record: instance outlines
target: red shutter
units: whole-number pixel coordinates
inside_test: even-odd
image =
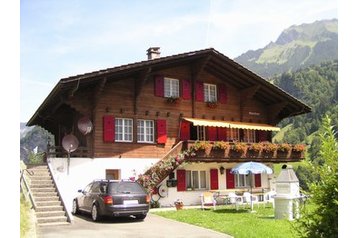
[[[181,123],[180,134],[180,140],[184,141],[189,140],[190,140],[190,122],[186,121],[182,121]]]
[[[114,116],[107,115],[103,117],[103,141],[106,142],[114,142],[115,138],[115,120]]]
[[[211,190],[215,190],[219,188],[218,183],[218,169],[210,169],[210,188]]]
[[[261,187],[261,174],[254,174],[255,178],[255,187]]]
[[[155,76],[155,96],[162,97],[164,97],[164,77],[160,75],[156,75],[158,76]]]
[[[217,139],[217,128],[215,127],[207,127],[208,140],[211,141],[216,141]]]
[[[166,120],[159,119],[158,121],[157,119],[157,143],[160,144],[165,144],[167,139],[166,124]]]
[[[204,86],[203,82],[197,81],[195,85],[195,97],[196,101],[201,102],[205,101],[204,100]]]
[[[231,169],[226,169],[226,187],[227,189],[231,189],[235,188],[234,176],[235,175],[230,173]]]
[[[177,173],[177,191],[186,191],[186,185],[185,170],[179,170],[178,168]]]
[[[227,128],[218,127],[217,130],[217,135],[218,133],[217,137],[219,141],[226,141],[227,139]]]
[[[191,84],[189,80],[181,80],[182,97],[184,100],[188,100],[191,99]]]
[[[227,102],[227,90],[226,85],[223,84],[219,84],[218,87],[218,99],[219,103],[224,104],[228,103]]]

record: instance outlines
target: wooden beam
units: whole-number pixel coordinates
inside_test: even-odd
[[[192,79],[193,78],[196,80],[207,64],[211,58],[211,56],[207,56],[207,57],[201,59],[191,66],[192,75]]]
[[[270,123],[271,122],[277,121],[277,117],[279,114],[284,108],[288,103],[289,102],[280,102],[278,103],[269,105],[267,108],[267,112],[269,119]]]

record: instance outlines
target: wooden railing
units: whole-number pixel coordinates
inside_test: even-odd
[[[68,156],[68,152],[61,146],[48,146],[47,156],[48,158],[53,157],[66,157]],[[89,157],[89,151],[88,147],[78,147],[76,150],[76,151],[70,153],[70,156],[73,157]]]
[[[191,141],[187,141],[187,150],[192,151],[191,155],[186,157],[186,161],[193,162],[244,162],[248,161],[267,162],[296,162],[302,160],[304,157],[305,151],[295,151],[296,147],[301,147],[301,150],[303,145],[285,144],[287,148],[284,152],[280,149],[284,146],[282,144],[268,143],[269,142],[261,143],[239,143],[227,142],[223,143],[226,147],[225,149],[221,148],[215,148],[215,146],[218,146],[217,142]],[[237,146],[235,149],[235,145],[240,147],[243,150],[238,151]],[[254,147],[256,150],[255,152],[253,149]]]
[[[35,202],[29,186],[27,182],[25,176],[26,178],[25,173],[31,173],[26,169],[22,169],[24,170],[20,170],[20,191],[22,191],[26,199],[26,200],[30,200],[31,203],[33,208],[36,209],[36,204]]]
[[[148,169],[144,174],[139,176],[138,181],[140,183],[148,190],[152,190],[149,192],[153,192],[153,189],[158,185],[173,171],[183,162],[184,158],[184,156],[179,156],[183,150],[183,142],[181,141],[177,144],[160,160]]]

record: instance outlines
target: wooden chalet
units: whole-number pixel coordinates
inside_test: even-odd
[[[84,179],[111,178],[122,179],[132,177],[138,178],[152,188],[162,187],[162,193],[172,190],[169,197],[161,194],[163,205],[169,205],[179,197],[192,205],[199,202],[196,192],[205,190],[245,188],[249,185],[247,178],[230,174],[228,170],[238,163],[246,161],[259,161],[267,164],[298,161],[303,158],[304,153],[294,154],[294,145],[289,145],[286,154],[282,154],[277,145],[271,143],[272,131],[278,131],[277,123],[286,118],[310,112],[311,108],[269,82],[212,48],[164,57],[160,57],[159,46],[148,49],[148,60],[83,74],[61,79],[28,122],[28,126],[37,125],[43,127],[55,136],[55,145],[49,146],[48,161],[53,165],[54,171],[64,176],[73,176],[71,180],[78,180],[78,186],[85,186]],[[62,147],[62,140],[68,133],[78,138],[79,148],[71,154],[70,174],[66,175],[61,166],[68,156]],[[272,189],[271,177],[267,175],[255,176],[255,187],[260,188]],[[89,123],[90,130],[85,133],[79,126],[82,121]],[[246,150],[238,154],[235,146],[244,146]],[[273,147],[270,153],[265,153],[265,146]],[[249,151],[257,145],[259,149],[254,152]],[[191,162],[184,165],[179,165],[184,161]],[[76,168],[84,167],[80,173]],[[221,148],[221,153],[215,153]]]

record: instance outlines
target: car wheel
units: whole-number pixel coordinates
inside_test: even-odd
[[[73,200],[72,209],[72,214],[74,214],[74,215],[79,213],[78,205],[77,200]]]
[[[147,215],[146,214],[142,214],[140,215],[136,215],[136,219],[142,220],[146,218]]]
[[[99,221],[100,219],[100,217],[98,213],[98,208],[96,204],[94,204],[91,211],[92,220],[95,221]]]

